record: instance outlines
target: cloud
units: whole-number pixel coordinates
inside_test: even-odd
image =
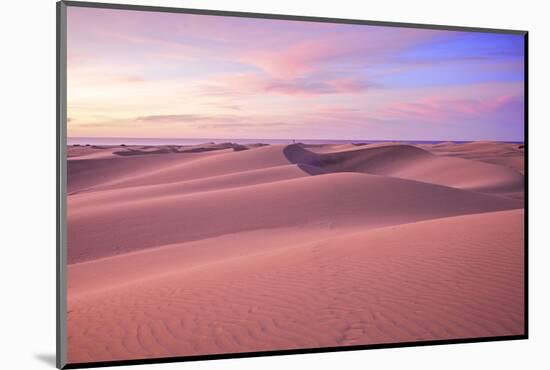
[[[476,119],[483,118],[511,122],[515,120],[522,120],[524,103],[522,96],[514,95],[500,95],[494,97],[474,99],[472,98],[450,99],[444,99],[437,97],[428,97],[418,101],[412,102],[401,102],[395,103],[384,109],[380,113],[377,118],[389,120],[419,120],[444,123],[450,120],[469,119]]]
[[[120,76],[113,79],[113,82],[118,83],[135,83],[144,82],[148,81],[143,77],[141,76],[131,75],[127,75],[125,76]]]
[[[193,95],[204,97],[241,97],[245,95],[268,94],[291,95],[314,96],[329,94],[339,94],[360,93],[377,86],[373,83],[367,81],[363,79],[351,78],[341,78],[321,77],[315,76],[291,79],[285,79],[275,78],[264,74],[251,72],[227,75],[218,78],[216,83],[212,83],[199,85],[193,90]]]
[[[367,89],[368,84],[364,82],[351,79],[338,79],[322,81],[307,79],[298,79],[293,81],[279,80],[274,80],[268,81],[260,88],[267,92],[274,92],[289,95],[314,95],[331,94],[354,93],[361,92]]]
[[[252,128],[257,129],[277,127],[284,127],[289,125],[285,122],[252,122],[248,119],[243,119],[243,122],[233,122],[229,123],[227,122],[199,124],[195,127],[202,129],[207,129],[232,128],[230,129],[237,128]]]
[[[335,46],[331,46],[318,40],[306,42],[291,45],[285,49],[281,50],[259,52],[255,51],[249,52],[244,52],[241,58],[243,61],[256,66],[265,72],[273,76],[286,79],[296,77],[312,71],[316,69],[320,61],[325,61],[337,54],[341,53],[341,47]]]
[[[189,122],[193,122],[211,119],[213,118],[209,116],[198,115],[194,114],[172,114],[170,115],[154,115],[138,117],[136,120],[139,121],[151,123],[170,123]]]
[[[434,41],[447,36],[447,32],[443,31],[435,32],[427,30],[419,30],[390,28],[368,27],[340,26],[338,30],[329,34],[321,34],[297,41],[298,39],[289,39],[285,46],[258,51],[254,50],[242,50],[238,58],[243,62],[254,66],[275,78],[288,79],[304,76],[318,72],[325,73],[340,69],[347,71],[360,69],[381,63],[387,64],[406,51],[419,45],[429,44]]]
[[[223,109],[234,110],[241,110],[241,107],[239,105],[233,104],[219,104],[215,106]]]

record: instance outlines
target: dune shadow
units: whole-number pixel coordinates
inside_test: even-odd
[[[162,154],[179,153],[177,154],[190,153],[198,153],[228,149],[232,149],[235,151],[241,151],[250,149],[247,146],[233,143],[223,143],[218,145],[212,144],[208,144],[209,146],[188,146],[184,147],[178,146],[164,146],[153,147],[146,149],[141,149],[127,148],[124,150],[113,152],[113,154],[120,156],[136,156],[141,155]]]
[[[331,171],[328,171],[320,167],[310,165],[301,163],[296,163],[297,166],[304,172],[312,176],[321,175],[331,173]]]
[[[113,152],[113,154],[120,156],[134,156],[139,155],[160,154],[177,153],[178,149],[174,147],[168,147],[164,148],[157,148],[153,150],[142,150],[138,149],[128,148],[124,150]]]
[[[42,353],[40,354],[34,354],[34,357],[44,363],[50,366],[55,367],[56,365],[56,355],[53,353]]]
[[[331,152],[325,152],[317,153],[307,149],[309,146],[299,143],[286,146],[283,150],[284,155],[290,163],[298,165],[303,171],[311,175],[345,172],[379,174],[380,167],[389,166],[398,161],[403,162],[410,162],[420,157],[432,156],[432,154],[423,149],[408,145],[395,145],[379,147],[372,147],[369,145],[354,145],[360,148],[345,150],[338,150]]]
[[[318,175],[329,173],[329,172],[321,167],[322,163],[321,158],[318,154],[309,151],[302,146],[304,145],[297,143],[299,144],[292,144],[287,146],[283,149],[283,153],[288,161],[293,164],[295,164],[303,171],[308,174],[313,176]]]

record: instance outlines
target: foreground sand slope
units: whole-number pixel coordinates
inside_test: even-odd
[[[87,281],[86,291],[74,296],[69,303],[69,359],[76,362],[295,348],[331,346],[519,334],[523,333],[523,210],[513,210],[432,220],[356,233],[319,242],[294,245],[260,252],[250,250],[242,256],[223,258],[189,267],[190,256],[181,255],[178,248],[153,249],[130,255],[126,258],[114,257],[70,266],[69,278],[77,290],[80,281]],[[116,282],[125,281],[123,285],[105,286],[102,280],[93,283],[94,277],[104,274]],[[142,276],[136,276],[135,269],[146,265]],[[211,244],[205,243],[202,248],[217,248],[215,239]],[[259,246],[263,239],[258,235],[255,245]]]

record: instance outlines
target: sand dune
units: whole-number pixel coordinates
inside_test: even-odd
[[[375,144],[357,148],[339,148],[335,151],[327,152],[320,154],[314,153],[298,145],[289,146],[285,148],[285,153],[292,163],[305,163],[325,169],[332,172],[364,172],[408,179],[449,186],[469,190],[493,194],[517,192],[522,191],[524,184],[524,179],[523,175],[507,167],[459,158],[434,155],[426,150],[410,145],[390,144],[392,145]]]
[[[433,153],[448,156],[452,156],[500,165],[511,168],[523,174],[524,172],[524,149],[522,144],[483,142],[471,142],[473,143],[459,144],[448,143],[446,144],[426,145],[422,147]]]
[[[85,191],[75,195],[71,200],[75,206],[79,208],[95,204],[99,201],[108,204],[145,198],[164,197],[172,195],[178,195],[234,188],[290,179],[309,176],[298,165],[289,164],[284,165],[233,173],[210,177],[173,182],[139,186],[90,191]]]
[[[523,174],[504,159],[501,165],[494,158],[524,158],[521,149],[499,143],[443,144],[415,146],[397,143],[324,145],[238,145],[230,143],[209,143],[193,146],[81,146],[68,148],[68,244],[69,362],[78,362],[297,348],[520,334],[523,330]]]
[[[266,146],[244,151],[213,151],[194,153],[172,153],[161,155],[119,156],[87,162],[79,161],[69,161],[68,174],[77,183],[85,182],[88,189],[98,190],[157,184],[163,184],[226,174],[289,164],[282,152],[281,148],[276,146]],[[91,176],[89,172],[84,172],[84,169],[89,170],[97,169],[100,177]]]
[[[81,294],[74,296],[69,305],[69,360],[77,362],[216,353],[393,342],[519,334],[523,332],[523,249],[522,210],[445,218],[373,230],[306,244],[297,244],[259,252],[252,247],[242,255],[190,266],[194,257],[175,247],[155,249],[122,257],[115,257],[70,266],[69,277],[77,287],[83,279],[89,283]],[[105,274],[117,282],[126,281],[125,285],[105,287],[102,279],[93,284],[94,276]],[[207,249],[220,247],[215,240],[201,247]],[[243,240],[261,246],[262,237]],[[135,274],[136,267],[144,270],[142,277]]]
[[[68,259],[70,263],[97,258],[143,248],[194,240],[250,230],[291,226],[307,226],[321,222],[336,230],[348,227],[371,228],[447,216],[519,208],[524,205],[521,201],[485,195],[437,185],[375,175],[351,173],[337,173],[318,176],[304,177],[236,188],[197,193],[154,194],[150,196],[117,201],[103,201],[100,195],[85,207],[74,207],[68,222],[68,244],[76,246],[68,250]]]
[[[105,183],[114,182],[133,176],[138,176],[144,172],[153,172],[160,166],[168,166],[171,164],[180,164],[184,161],[190,161],[203,158],[196,155],[190,155],[185,157],[179,154],[167,154],[160,156],[153,155],[149,156],[119,157],[113,155],[112,150],[108,150],[108,152],[101,155],[101,151],[91,156],[73,158],[69,157],[67,169],[68,180],[67,189],[69,193],[85,190]]]

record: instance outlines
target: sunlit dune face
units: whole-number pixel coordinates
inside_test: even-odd
[[[511,35],[338,24],[69,7],[68,12],[68,132],[70,137],[226,138],[260,138],[448,140],[487,140],[522,141],[524,121],[523,36]]]

